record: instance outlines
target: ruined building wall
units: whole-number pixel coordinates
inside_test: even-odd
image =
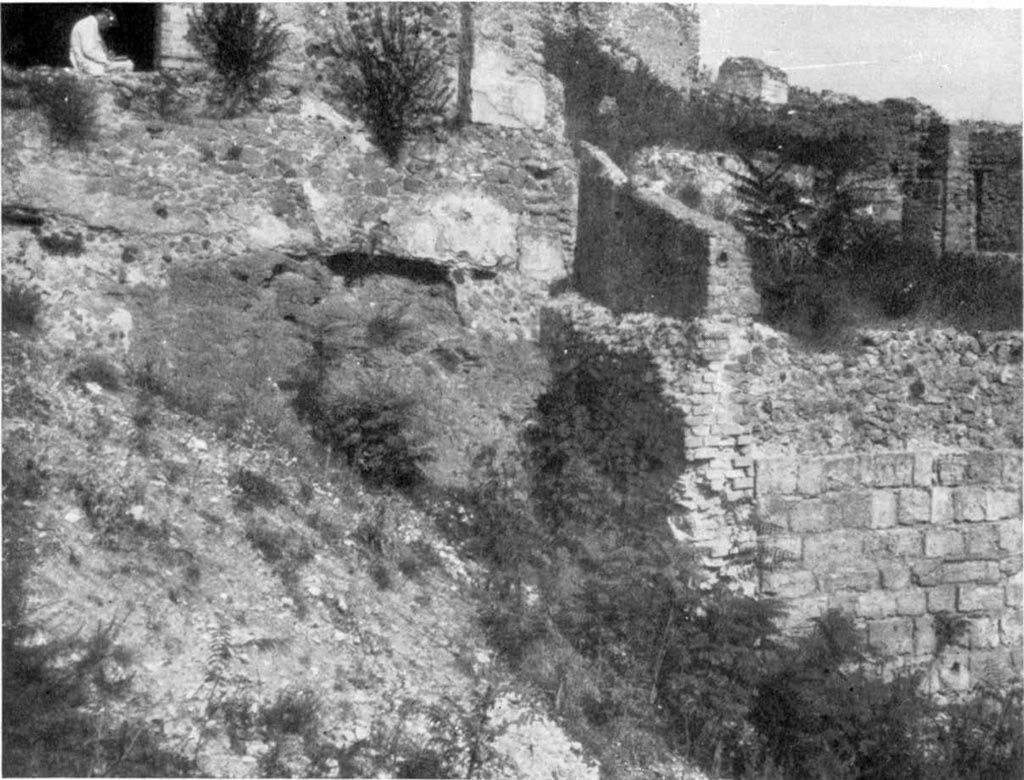
[[[772,104],[784,104],[788,102],[788,77],[786,73],[759,60],[747,57],[729,57],[721,64],[715,86],[718,91],[728,94]]]
[[[954,331],[864,332],[861,345],[839,353],[808,350],[752,318],[756,306],[748,265],[732,229],[633,184],[597,150],[583,146],[580,186],[580,251],[574,275],[581,294],[558,297],[542,315],[542,341],[552,354],[553,383],[575,394],[576,410],[566,424],[579,448],[606,477],[657,496],[676,525],[688,531],[709,572],[752,575],[749,586],[782,599],[792,608],[790,626],[798,631],[829,607],[843,608],[853,616],[891,669],[906,665],[928,670],[935,688],[965,688],[990,672],[1020,674],[1021,502],[1021,336],[1018,332],[966,334]],[[940,653],[935,639],[946,623],[959,616],[969,621],[968,634]],[[771,564],[757,573],[736,565],[760,547]],[[672,303],[663,288],[673,272],[688,282],[679,287],[687,301]],[[742,260],[718,266],[715,252],[724,240]],[[644,274],[641,269],[649,263],[660,272]],[[672,241],[697,235],[700,242]]]
[[[696,5],[669,3],[580,3],[563,9],[559,23],[584,25],[596,34],[606,48],[628,69],[634,68],[642,61],[656,79],[682,93],[686,93],[694,83],[699,69],[700,29]]]
[[[756,458],[756,502],[765,544],[777,564],[762,576],[761,592],[786,598],[794,626],[829,609],[839,608],[856,617],[867,630],[868,643],[894,667],[928,667],[933,688],[967,690],[973,682],[992,674],[1021,673],[1021,451],[962,452],[909,451],[824,457]],[[968,632],[944,650],[937,644],[942,622],[957,618],[967,620]]]
[[[970,127],[969,162],[974,175],[976,214],[976,246],[979,251],[1022,252],[1022,203],[1021,154],[1021,138],[1020,127],[1003,126],[992,124],[977,124]]]
[[[750,265],[741,235],[731,227],[688,208],[653,189],[633,187],[626,176],[603,151],[581,141],[580,168],[579,234],[574,261],[576,284],[581,293],[616,312],[642,311],[680,318],[723,315],[748,316],[757,311],[758,301],[750,283]]]

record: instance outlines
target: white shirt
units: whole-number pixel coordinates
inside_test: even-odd
[[[99,30],[98,19],[94,16],[90,15],[77,22],[72,29],[70,49],[70,63],[75,70],[93,75],[99,75],[105,73],[109,58]]]

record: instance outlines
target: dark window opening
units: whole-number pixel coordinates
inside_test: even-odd
[[[104,39],[111,53],[129,57],[135,64],[136,70],[150,71],[156,68],[159,4],[149,3],[78,4],[60,3],[4,3],[0,8],[0,42],[4,64],[22,68],[36,66],[69,67],[69,47],[71,30],[77,21],[103,7],[111,8],[117,18],[117,25],[104,34]]]
[[[975,249],[984,249],[984,225],[983,221],[984,201],[984,170],[974,170],[974,177],[975,237]]]

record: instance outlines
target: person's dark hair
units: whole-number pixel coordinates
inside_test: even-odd
[[[93,14],[98,18],[101,17],[105,17],[109,25],[114,26],[117,22],[117,18],[113,11],[109,8],[101,8]]]

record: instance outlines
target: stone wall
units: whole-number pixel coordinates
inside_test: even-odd
[[[860,332],[859,342],[839,352],[808,350],[789,336],[762,325],[752,325],[749,333],[750,351],[741,386],[743,412],[763,454],[786,454],[929,447],[996,448],[1021,447],[1022,415],[1021,334],[1017,331],[969,334],[949,329],[921,329],[897,332],[876,330]]]
[[[169,68],[174,69],[199,66],[201,62],[197,52],[186,40],[188,28],[187,17],[201,4],[195,3],[161,3],[158,17],[158,48],[157,64],[160,69]]]
[[[759,60],[748,57],[729,57],[720,66],[715,87],[718,91],[728,94],[772,104],[784,104],[788,102],[788,77],[786,73]]]
[[[616,312],[642,311],[685,319],[702,316],[751,316],[759,304],[752,283],[743,238],[731,226],[714,220],[651,188],[634,187],[626,175],[600,150],[584,142],[580,144],[580,189],[578,238],[575,256],[575,283],[580,293]]]
[[[558,297],[542,314],[541,340],[551,356],[553,386],[571,399],[564,430],[593,468],[628,494],[650,496],[671,524],[688,532],[708,570],[789,602],[793,631],[831,607],[843,608],[858,621],[890,670],[905,666],[925,668],[936,690],[964,689],[988,674],[1020,674],[1022,343],[1020,332],[964,333],[953,330],[861,331],[858,343],[836,351],[810,348],[752,319],[757,307],[742,241],[729,227],[674,202],[655,188],[632,181],[595,148],[581,143],[579,237],[574,275],[577,294]],[[940,639],[963,618],[967,632],[942,648]],[[657,154],[637,162],[639,171],[658,163]]]
[[[869,644],[888,659],[890,668],[928,666],[934,688],[965,690],[987,675],[1021,671],[1021,451],[914,451],[807,458],[756,458],[755,491],[762,538],[775,565],[761,577],[761,592],[783,598],[791,608],[790,621],[795,627],[831,608],[841,608],[866,628]],[[966,632],[943,650],[939,637],[957,618],[966,621]]]
[[[801,375],[778,395],[782,404],[799,402],[798,386],[810,397],[809,406],[793,417],[784,456],[758,420],[747,417],[748,384],[758,348],[780,350],[780,344],[743,338],[744,325],[699,318],[686,321],[644,313],[619,314],[570,294],[557,299],[542,316],[542,341],[551,356],[553,386],[574,400],[564,426],[568,436],[594,469],[627,495],[641,495],[662,509],[662,516],[690,535],[709,573],[743,577],[753,590],[782,598],[790,609],[787,627],[798,632],[828,608],[840,608],[852,615],[891,669],[906,666],[927,669],[935,689],[964,689],[989,673],[1021,673],[1021,455],[1019,449],[886,449],[882,444],[826,436],[835,415],[815,405],[816,382],[830,383],[838,372],[854,378],[863,368],[834,356],[817,355],[818,375]],[[940,652],[935,638],[960,617],[967,621],[967,632]],[[1021,406],[1006,395],[987,412],[1019,419]],[[821,435],[817,450],[801,448],[805,427]],[[985,347],[998,353],[1012,348],[1010,340]],[[745,566],[752,557],[762,560],[756,573]],[[1004,431],[1019,433],[1019,422]],[[1019,398],[1019,377],[1012,388]],[[961,344],[962,355],[974,354]]]
[[[1001,251],[1022,252],[1022,189],[1021,166],[1021,127],[978,123],[970,126],[968,159],[974,175],[976,213],[976,249],[983,251]]]
[[[596,33],[605,48],[628,69],[634,69],[641,60],[657,80],[685,94],[696,80],[699,69],[699,19],[696,5],[669,3],[580,3],[567,10],[568,22],[584,25]]]

